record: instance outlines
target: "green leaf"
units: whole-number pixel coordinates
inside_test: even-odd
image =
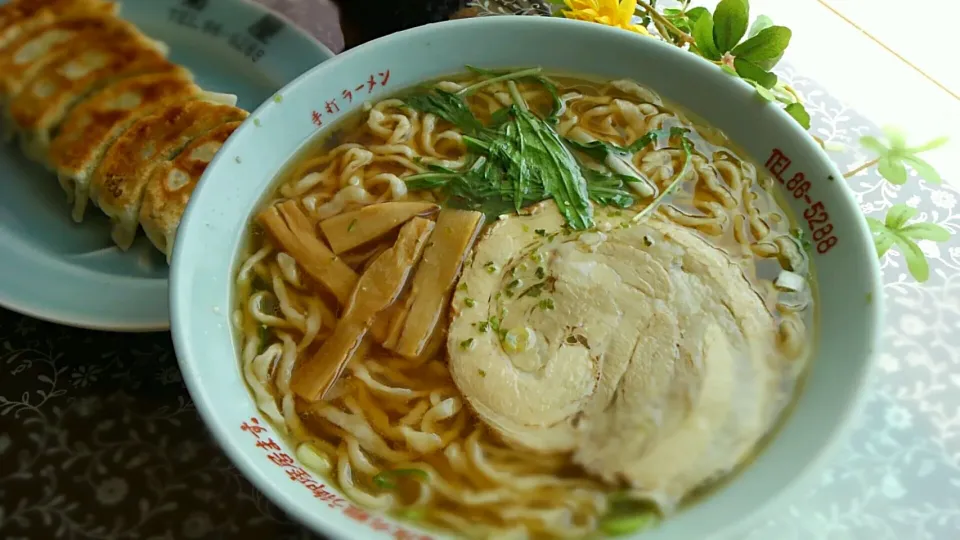
[[[907,172],[903,163],[900,159],[892,156],[884,156],[878,162],[878,170],[882,177],[894,184],[901,185],[906,183],[907,177]]]
[[[733,48],[732,52],[734,56],[743,58],[768,69],[766,62],[776,62],[783,54],[789,44],[792,34],[788,28],[780,26],[771,26],[762,30],[752,37]]]
[[[592,208],[590,204],[585,182],[578,162],[553,129],[527,109],[517,109],[514,122],[506,126],[516,125],[516,132],[502,143],[504,159],[509,156],[508,176],[514,177],[518,186],[524,183],[521,179],[528,178],[530,184],[537,184],[556,201],[559,210],[570,226],[577,230],[589,229],[594,224]]]
[[[629,182],[640,181],[640,179],[618,174],[608,174],[591,169],[584,169],[584,175],[587,182],[587,191],[591,200],[603,206],[612,206],[622,208],[628,208],[636,202],[628,185]]]
[[[893,206],[889,209],[885,217],[884,226],[891,231],[897,231],[905,226],[905,224],[916,215],[918,211],[914,208],[908,206],[905,204],[901,203]]]
[[[722,53],[728,52],[736,46],[747,31],[749,20],[749,5],[747,0],[721,0],[715,9],[713,17],[714,21],[714,40],[718,50]]]
[[[898,240],[897,236],[885,230],[874,236],[874,243],[878,258],[882,258],[885,254]]]
[[[950,137],[943,136],[932,140],[918,147],[908,148],[907,151],[913,154],[919,153],[931,150],[938,148],[942,146],[947,143]]]
[[[945,242],[950,239],[951,233],[943,227],[932,223],[913,223],[899,229],[898,234],[902,236],[916,240],[928,240],[936,242]]]
[[[404,98],[404,103],[411,108],[424,113],[431,113],[453,124],[468,134],[475,134],[482,130],[483,126],[473,114],[466,103],[460,96],[438,89],[433,89],[429,91],[414,93]]]
[[[736,71],[742,78],[754,81],[761,86],[768,89],[773,88],[776,84],[778,79],[776,75],[763,69],[746,59],[738,57],[734,59],[734,64]]]
[[[887,227],[884,223],[877,219],[872,217],[866,216],[865,219],[871,232],[878,233],[887,231]]]
[[[891,150],[874,136],[864,136],[860,138],[860,144],[870,150],[882,157],[888,155]]]
[[[754,21],[750,27],[748,32],[747,37],[750,38],[756,35],[761,31],[774,25],[771,18],[765,15],[759,15]]]
[[[672,130],[664,129],[658,129],[650,131],[626,147],[622,147],[613,143],[597,140],[587,143],[583,143],[569,138],[563,139],[572,147],[577,150],[585,153],[600,163],[604,162],[608,155],[621,156],[630,156],[643,149],[652,143],[662,140],[668,140],[671,136],[675,135]]]
[[[784,110],[801,125],[804,129],[809,130],[811,125],[811,118],[809,114],[801,103],[797,102],[796,103],[792,103],[786,106]]]
[[[760,97],[765,100],[771,102],[776,100],[776,96],[769,89],[765,88],[757,83],[753,81],[748,81],[751,82]]]
[[[530,79],[540,84],[550,93],[553,104],[553,108],[548,117],[555,117],[563,107],[558,90],[552,80],[540,74],[540,70],[537,68],[532,69],[514,70],[489,70],[470,65],[465,65],[466,69],[470,72],[488,77],[487,81],[497,80],[498,81]],[[496,111],[499,113],[509,110],[509,106]],[[503,122],[492,121],[492,125],[496,125]],[[476,87],[483,82],[471,86]]]
[[[679,139],[680,146],[683,151],[684,157],[683,165],[670,182],[652,201],[631,219],[632,222],[636,223],[641,221],[657,208],[662,201],[676,189],[685,177],[691,166],[692,158],[694,147],[693,143],[686,135],[690,130],[683,128],[675,127],[670,129],[671,137],[675,137]]]
[[[696,7],[686,11],[686,15],[690,22],[694,24],[704,15],[711,15],[708,9],[704,7]]]
[[[734,68],[726,64],[721,64],[720,66],[721,70],[730,75],[738,77],[740,76]]]
[[[905,136],[900,128],[888,125],[883,127],[882,130],[890,144],[890,148],[894,150],[906,150],[906,143]]]
[[[938,172],[926,161],[914,155],[908,155],[901,158],[902,162],[916,171],[919,176],[928,182],[934,184],[941,184],[942,180]]]
[[[714,22],[711,15],[708,13],[702,15],[695,24],[693,30],[693,37],[698,49],[704,57],[711,60],[718,61],[722,56],[715,43],[713,34],[714,30]]]
[[[925,282],[929,277],[929,266],[924,254],[917,244],[906,238],[898,237],[896,244],[902,249],[902,254],[906,262],[908,269],[913,277],[919,282]]]

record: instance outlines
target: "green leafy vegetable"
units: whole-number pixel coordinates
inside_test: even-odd
[[[731,52],[735,57],[745,59],[767,70],[771,69],[782,56],[790,41],[792,33],[788,28],[780,26],[770,26],[760,31],[755,35],[733,48]]]
[[[767,101],[771,101],[771,102],[776,100],[776,95],[772,91],[756,82],[748,80],[747,82],[751,83],[754,87],[757,92],[758,96]]]
[[[593,211],[581,166],[567,146],[547,121],[535,115],[527,106],[514,83],[514,79],[533,78],[556,96],[556,88],[547,79],[538,76],[539,69],[528,69],[504,74],[483,72],[493,77],[469,86],[453,94],[434,89],[419,92],[405,99],[407,105],[422,112],[435,114],[464,129],[467,148],[479,156],[465,172],[434,168],[428,172],[404,178],[411,189],[443,189],[451,205],[483,211],[487,216],[496,216],[548,198],[553,199],[569,225],[578,231],[593,226]],[[477,120],[461,97],[492,81],[506,81],[514,102],[503,115],[497,127],[485,127]]]
[[[884,157],[879,159],[878,164],[878,170],[882,176],[892,183],[900,185],[905,184],[907,179],[907,170],[902,160],[896,159],[889,157]]]
[[[750,38],[756,35],[761,31],[774,25],[771,18],[765,15],[759,15],[754,21],[751,25],[748,32],[747,37]]]
[[[693,28],[693,38],[697,48],[701,55],[710,60],[719,61],[722,55],[715,42],[714,33],[714,25],[713,16],[706,12],[698,19]]]
[[[709,15],[711,13],[704,7],[697,7],[686,10],[671,8],[667,8],[663,10],[663,14],[664,18],[675,26],[680,30],[689,34],[699,18],[705,14]]]
[[[402,477],[411,477],[423,481],[429,481],[430,477],[428,473],[420,469],[396,469],[394,470],[382,471],[373,477],[373,481],[376,486],[382,489],[389,490],[396,489],[397,485],[396,480]]]
[[[545,88],[551,96],[553,104],[553,108],[549,115],[552,118],[559,114],[563,107],[563,103],[559,96],[559,92],[555,84],[547,77],[539,74],[538,70],[526,77],[516,75],[516,72],[512,72],[508,70],[494,71],[496,70],[487,70],[473,66],[467,64],[466,68],[474,73],[487,76],[492,78],[483,82],[488,82],[499,77],[510,77],[510,80],[521,80],[525,78],[535,81]],[[505,116],[509,109],[504,108],[495,112]],[[493,124],[496,125],[500,123],[494,119]]]
[[[899,247],[911,274],[917,281],[922,282],[929,278],[929,266],[925,256],[915,241],[924,240],[939,242],[946,242],[951,236],[950,232],[941,226],[930,223],[917,223],[907,224],[909,220],[916,216],[917,210],[904,204],[897,204],[890,208],[883,222],[871,217],[865,218],[873,235],[875,247],[878,257],[883,257],[889,249],[895,246]]]
[[[672,128],[673,136],[679,138],[681,148],[684,153],[684,161],[681,168],[663,191],[654,198],[654,200],[631,219],[632,222],[636,223],[641,221],[658,207],[661,202],[670,194],[673,192],[686,175],[691,165],[691,159],[693,152],[693,144],[685,135],[688,130],[681,128]]]
[[[406,97],[404,101],[407,106],[422,112],[429,112],[449,122],[469,134],[476,134],[483,130],[484,126],[476,118],[470,110],[468,104],[458,95],[435,88],[430,91],[414,93]]]
[[[613,143],[598,140],[588,143],[584,143],[569,139],[565,139],[566,143],[578,150],[583,152],[599,162],[604,162],[609,155],[624,157],[629,157],[650,145],[658,143],[660,141],[664,141],[677,134],[674,128],[664,128],[650,131],[626,147],[622,147]]]
[[[784,110],[793,118],[805,129],[809,130],[811,125],[811,117],[802,104],[795,102],[786,106]]]
[[[628,184],[636,179],[623,175],[615,174],[608,174],[598,171],[587,169],[585,175],[587,182],[587,189],[590,200],[603,206],[612,206],[620,208],[628,208],[634,204],[635,200]]]
[[[905,136],[899,130],[888,126],[883,129],[887,141],[886,145],[874,136],[865,136],[860,139],[861,145],[877,154],[875,162],[881,175],[892,183],[900,185],[905,184],[907,179],[907,165],[926,181],[935,184],[940,184],[942,180],[939,174],[928,162],[917,156],[917,154],[940,147],[948,141],[947,137],[938,138],[916,147],[907,147]]]
[[[713,32],[715,44],[719,52],[724,53],[729,51],[736,46],[747,31],[749,20],[749,6],[747,0],[722,0],[717,6],[713,14],[714,26]]]
[[[762,87],[766,89],[771,89],[778,83],[778,77],[774,74],[765,70],[747,59],[736,57],[734,61],[735,72],[743,78],[755,82]]]

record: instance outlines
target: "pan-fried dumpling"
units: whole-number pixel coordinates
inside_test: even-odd
[[[91,94],[119,80],[143,74],[166,72],[183,69],[168,61],[144,36],[128,40],[109,42],[96,42],[72,55],[61,57],[47,66],[10,102],[8,113],[14,133],[20,135],[21,148],[28,157],[44,163],[52,133],[60,124],[72,107]]]
[[[0,99],[6,101],[17,95],[22,89],[42,68],[61,57],[94,40],[110,42],[120,39],[133,39],[139,35],[139,31],[131,24],[110,14],[98,14],[72,18],[64,18],[43,27],[33,32],[24,33],[0,52]]]
[[[238,121],[224,124],[191,142],[174,160],[160,164],[156,169],[147,185],[140,214],[140,224],[150,241],[161,251],[165,253],[169,262],[172,255],[176,232],[188,202],[199,180],[214,157],[228,138],[243,123]]]
[[[62,18],[84,14],[109,14],[116,15],[119,10],[119,4],[111,1],[97,0],[13,0],[8,3],[0,6],[0,51],[24,33],[31,32],[45,25],[50,24]]]
[[[248,116],[247,112],[232,106],[217,104],[204,101],[193,101],[171,106],[158,113],[141,119],[125,132],[107,152],[93,176],[90,187],[90,199],[110,217],[113,223],[112,238],[121,249],[128,249],[134,240],[139,225],[138,220],[146,185],[156,167],[173,158],[195,138],[225,123],[243,120]]]
[[[67,194],[68,201],[73,203],[72,217],[76,222],[81,222],[88,201],[90,177],[111,144],[137,120],[153,113],[166,106],[202,98],[204,93],[186,71],[172,71],[165,73],[145,75],[124,80],[107,87],[76,107],[66,118],[50,146],[49,165],[57,174],[61,185]]]

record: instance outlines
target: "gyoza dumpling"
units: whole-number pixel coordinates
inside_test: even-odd
[[[242,122],[237,121],[224,124],[191,142],[173,161],[164,162],[158,166],[147,184],[139,219],[141,226],[149,239],[160,251],[165,253],[169,263],[172,253],[177,229],[188,202],[201,176],[224,143]]]
[[[205,97],[203,90],[193,82],[189,73],[185,70],[146,75],[123,80],[108,87],[95,94],[72,110],[63,123],[51,144],[49,154],[49,166],[56,172],[61,185],[67,194],[68,201],[73,204],[72,217],[77,223],[82,220],[89,196],[90,177],[111,144],[137,120],[153,113],[167,106]]]
[[[27,156],[39,162],[44,162],[50,142],[50,135],[60,124],[71,109],[89,95],[117,81],[138,75],[173,71],[183,69],[165,59],[165,54],[157,50],[149,38],[140,36],[132,39],[109,42],[97,41],[78,49],[77,53],[61,57],[41,70],[36,76],[9,104],[8,111],[12,133],[19,134],[21,147]]]
[[[116,15],[119,10],[119,4],[111,1],[97,0],[13,0],[8,3],[0,6],[0,51],[24,33],[31,32],[45,25],[55,22],[61,18],[83,14],[109,14]]]
[[[158,113],[141,119],[125,132],[107,152],[94,174],[90,186],[90,199],[111,218],[113,224],[111,236],[116,244],[124,250],[130,248],[139,226],[138,221],[146,185],[156,167],[173,158],[195,138],[225,123],[243,120],[248,116],[247,112],[232,106],[217,104],[206,101],[193,101],[171,106]]]
[[[108,13],[72,18],[64,18],[31,32],[23,33],[0,52],[0,102],[5,102],[18,94],[22,89],[42,68],[61,57],[69,54],[93,40],[108,42],[138,37],[139,32],[135,26]]]

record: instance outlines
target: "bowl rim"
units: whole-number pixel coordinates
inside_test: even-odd
[[[323,519],[322,514],[310,513],[293,502],[300,497],[273,481],[265,473],[266,467],[244,449],[229,443],[233,435],[231,426],[218,420],[215,396],[208,394],[196,367],[201,360],[193,355],[192,348],[182,329],[196,308],[181,290],[180,283],[189,280],[192,263],[183,258],[184,242],[176,241],[170,275],[170,315],[174,347],[187,389],[198,411],[217,443],[242,474],[276,506],[311,530],[337,538],[352,539],[367,536],[364,530],[354,523],[346,526]],[[515,32],[534,26],[549,28],[558,33],[567,30],[592,33],[611,41],[618,41],[628,47],[649,48],[664,56],[663,63],[682,62],[701,65],[697,69],[712,67],[712,63],[666,43],[605,25],[553,17],[495,16],[442,21],[397,32],[360,45],[316,66],[288,84],[279,93],[294,92],[327,70],[333,70],[371,49],[401,46],[414,35],[431,33],[438,27],[453,29],[480,26],[500,26]],[[872,258],[868,276],[862,276],[873,299],[867,308],[866,335],[869,344],[866,355],[859,362],[852,383],[855,389],[835,412],[833,425],[827,432],[826,443],[798,469],[790,481],[764,502],[712,534],[711,539],[741,532],[743,528],[805,486],[844,442],[853,421],[863,408],[872,364],[879,348],[883,320],[881,275],[879,261]],[[795,144],[802,146],[838,178],[843,177],[836,165],[807,132],[780,108],[776,106],[781,123],[790,126]],[[178,236],[202,227],[202,219],[195,205],[189,205],[182,219]],[[841,205],[844,212],[861,214],[850,188],[837,190],[841,194],[831,199],[834,209]],[[202,180],[217,172],[229,152],[222,149],[210,164]],[[730,91],[755,91],[742,80],[729,77]],[[249,129],[250,122],[272,104],[268,99],[256,109],[240,129]],[[861,220],[857,231],[861,241],[870,241],[871,235],[865,221]],[[211,189],[208,182],[201,181],[192,197]],[[235,343],[227,348],[235,355]],[[230,140],[223,148],[230,149]]]

